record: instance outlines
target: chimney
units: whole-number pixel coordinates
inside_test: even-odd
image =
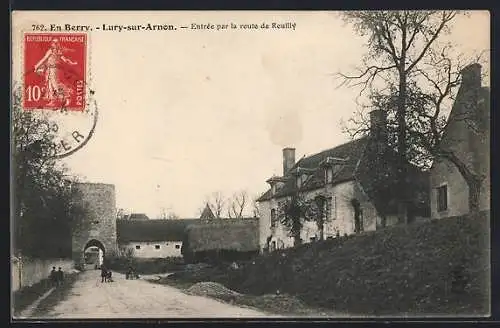
[[[461,73],[462,77],[462,86],[468,88],[466,89],[473,88],[480,88],[481,86],[481,74],[482,68],[480,64],[476,63],[469,65],[462,69]]]
[[[375,140],[386,145],[388,141],[387,128],[387,113],[382,110],[374,110],[370,112],[370,136]]]
[[[285,176],[288,171],[295,165],[295,148],[284,148],[283,151],[283,176]]]

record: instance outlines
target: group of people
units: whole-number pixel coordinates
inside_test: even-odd
[[[139,276],[135,271],[132,266],[129,266],[129,267],[126,273],[126,279],[138,279],[139,277]]]
[[[56,272],[56,267],[53,267],[50,273],[50,279],[54,287],[55,286],[60,286],[63,282],[64,278],[64,274],[60,266]]]
[[[112,276],[112,272],[106,268],[104,264],[102,264],[100,268],[101,270],[101,283],[108,282],[113,282]]]

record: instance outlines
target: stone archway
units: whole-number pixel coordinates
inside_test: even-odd
[[[82,217],[80,222],[72,229],[72,242],[73,258],[76,267],[80,269],[85,267],[85,257],[84,250],[89,247],[93,246],[102,250],[108,256],[117,250],[116,212],[115,191],[114,185],[110,184],[94,183],[76,183],[71,186],[75,191],[75,202],[83,205],[85,209],[85,213]]]
[[[104,258],[106,251],[106,249],[103,243],[96,239],[90,239],[85,245],[82,251],[84,257],[83,266],[84,269],[88,268],[89,266],[95,269],[99,268],[103,264]],[[97,249],[97,252],[94,250]]]

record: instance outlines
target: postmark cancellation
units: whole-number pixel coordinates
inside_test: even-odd
[[[66,157],[83,147],[89,140],[93,134],[97,123],[97,105],[93,96],[94,92],[90,87],[89,75],[89,54],[88,35],[84,33],[23,33],[22,38],[22,110],[36,112],[36,115],[43,115],[47,120],[49,129],[54,135],[52,151],[54,157]]]

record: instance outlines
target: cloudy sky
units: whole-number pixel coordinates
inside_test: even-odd
[[[179,30],[174,32],[115,32],[93,31],[90,35],[90,60],[91,80],[99,110],[99,119],[95,133],[87,145],[66,160],[72,171],[90,181],[116,184],[117,206],[156,217],[163,207],[184,217],[196,217],[208,194],[217,191],[229,195],[244,188],[253,197],[267,190],[266,179],[282,171],[282,147],[295,147],[299,158],[345,142],[349,138],[341,132],[340,119],[349,119],[356,107],[355,100],[357,90],[335,88],[339,82],[331,75],[339,71],[347,72],[359,63],[366,48],[366,39],[358,36],[338,18],[338,13],[317,12],[313,13],[218,12],[142,13],[37,14],[36,22],[102,25],[103,24],[167,23],[177,25],[189,25],[193,23],[229,23],[296,22],[296,30],[250,31],[246,30],[210,31]],[[466,18],[457,19],[450,37],[463,52],[489,49],[489,13],[477,12]]]

